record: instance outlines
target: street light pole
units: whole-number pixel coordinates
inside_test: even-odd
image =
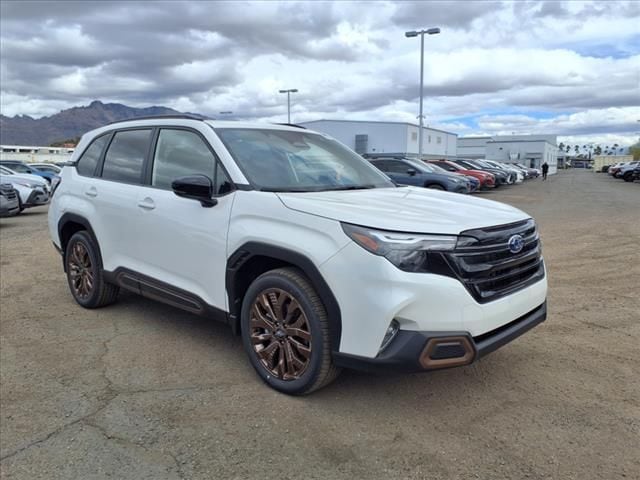
[[[288,89],[284,90],[279,90],[279,93],[287,93],[287,103],[288,119],[287,123],[291,124],[290,107],[290,94],[292,93],[296,93],[299,91],[296,89]]]
[[[419,133],[418,137],[419,149],[418,155],[420,160],[422,160],[423,148],[423,125],[424,121],[423,108],[424,70],[424,34],[432,35],[440,33],[440,28],[428,28],[427,30],[405,32],[405,36],[408,38],[419,36],[420,34],[421,40],[420,76],[419,121]]]

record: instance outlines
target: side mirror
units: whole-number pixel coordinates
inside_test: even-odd
[[[410,168],[407,170],[407,174],[411,176],[415,176],[417,173],[416,169]]]
[[[201,205],[208,208],[214,206],[218,203],[217,200],[212,198],[214,191],[212,179],[204,175],[193,175],[189,176],[179,177],[172,182],[172,190],[177,196],[200,201]]]

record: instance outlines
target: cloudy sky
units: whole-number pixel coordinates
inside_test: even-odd
[[[419,38],[404,38],[405,30],[438,26],[443,33],[425,38],[425,111],[427,124],[463,135],[518,133],[559,133],[567,143],[589,141],[627,145],[636,141],[640,126],[640,2],[521,1],[413,2],[180,2],[79,2],[36,2],[3,0],[0,5],[1,109],[3,115],[25,114],[40,117],[97,99],[137,106],[161,105],[217,117],[220,111],[233,111],[236,118],[286,122],[286,97],[277,90],[296,87],[300,91],[292,97],[292,120],[339,119],[417,121],[419,81]]]

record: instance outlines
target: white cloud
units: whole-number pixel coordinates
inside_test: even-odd
[[[236,117],[274,121],[286,119],[286,97],[277,93],[280,88],[298,88],[291,101],[294,120],[332,118],[416,121],[419,71],[419,38],[404,38],[404,30],[438,25],[443,33],[425,38],[425,122],[460,133],[528,131],[580,136],[592,135],[629,137],[640,100],[640,49],[637,41],[640,4],[633,2],[419,2],[214,3],[196,2],[122,2],[86,3],[80,10],[74,2],[39,3],[1,2],[1,114],[48,115],[62,108],[87,103],[96,98],[139,106],[162,104],[185,111],[216,115],[221,111],[234,111]],[[477,127],[469,124],[467,118],[477,118]],[[433,24],[421,25],[427,17]]]

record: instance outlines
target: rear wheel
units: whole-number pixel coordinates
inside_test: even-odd
[[[299,270],[292,268],[284,268],[270,271],[257,278],[250,286],[243,300],[241,316],[241,328],[244,347],[254,368],[263,381],[273,388],[284,393],[295,395],[305,395],[325,386],[336,378],[340,370],[333,365],[327,313],[322,302],[307,278]]]
[[[68,242],[65,251],[65,263],[69,287],[73,296],[77,303],[86,308],[98,308],[115,302],[120,288],[104,280],[98,248],[90,235],[85,231],[81,231],[74,234]]]

